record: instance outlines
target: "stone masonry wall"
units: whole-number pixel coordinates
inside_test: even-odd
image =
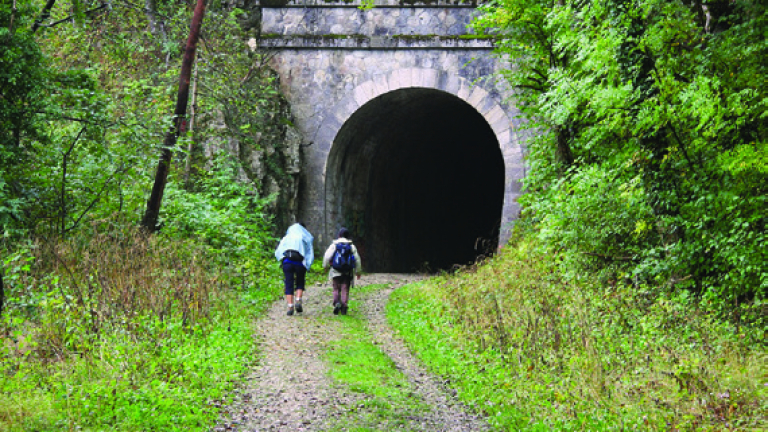
[[[476,10],[470,7],[433,8],[415,7],[379,7],[369,10],[362,10],[356,7],[293,7],[289,8],[267,8],[262,19],[261,34],[296,35],[327,35],[332,34],[382,36],[405,35],[468,35],[467,27]]]
[[[262,38],[251,40],[252,48],[266,49],[273,54],[271,64],[280,77],[281,88],[291,105],[297,128],[303,136],[303,169],[299,209],[300,216],[323,245],[330,241],[334,222],[326,219],[327,192],[325,187],[326,165],[336,135],[343,124],[357,109],[380,94],[395,90],[416,87],[434,88],[456,95],[477,109],[486,119],[496,134],[506,165],[506,178],[501,240],[509,238],[503,227],[509,226],[519,213],[520,180],[524,177],[523,146],[525,137],[519,130],[518,110],[508,102],[511,91],[494,77],[495,73],[510,66],[492,55],[492,40],[470,37],[466,27],[476,9],[464,6],[416,7],[404,6],[378,7],[364,11],[354,7],[301,5],[288,7],[262,7]]]

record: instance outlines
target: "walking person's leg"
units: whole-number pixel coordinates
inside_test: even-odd
[[[305,288],[306,274],[306,268],[297,264],[295,267],[296,271],[295,277],[296,281],[295,295],[296,299],[295,304],[295,309],[297,313],[303,313],[303,308],[302,299]]]
[[[345,275],[342,280],[340,285],[340,289],[341,293],[340,292],[341,309],[340,311],[342,315],[346,315],[348,308],[349,294],[351,283],[351,277]]]
[[[340,296],[341,290],[341,283],[342,277],[335,277],[332,279],[333,291],[333,302],[334,308],[333,312],[335,316],[341,311],[342,305]]]
[[[294,311],[294,306],[293,301],[294,293],[295,273],[292,265],[285,261],[282,265],[284,276],[285,287],[284,289],[285,297],[288,307],[287,315],[293,315]]]

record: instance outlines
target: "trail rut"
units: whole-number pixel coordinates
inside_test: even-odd
[[[416,275],[384,274],[363,275],[355,284],[359,287],[370,284],[388,284],[386,288],[367,293],[363,295],[352,289],[349,315],[363,316],[374,341],[411,383],[413,401],[433,408],[429,410],[415,410],[398,419],[397,425],[371,415],[364,403],[368,396],[333,382],[328,373],[331,366],[324,361],[323,356],[329,345],[343,330],[345,317],[332,315],[330,283],[325,283],[309,287],[304,296],[304,311],[301,315],[287,316],[284,302],[277,302],[256,325],[256,336],[261,347],[259,357],[239,390],[226,401],[222,421],[212,431],[332,431],[362,428],[369,430],[457,431],[476,431],[491,430],[486,422],[472,413],[456,399],[455,393],[427,371],[388,326],[384,310],[390,294],[398,287],[421,278]],[[371,425],[371,418],[377,418],[376,423]]]

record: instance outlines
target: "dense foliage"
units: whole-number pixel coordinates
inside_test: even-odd
[[[197,60],[201,73],[195,77],[197,126],[180,136],[161,214],[162,231],[152,238],[136,228],[145,206],[164,136],[170,128],[180,62],[193,4],[178,1],[114,2],[17,0],[0,3],[0,315],[0,430],[41,430],[84,429],[137,430],[206,429],[217,416],[218,399],[248,363],[254,349],[249,320],[279,295],[278,273],[271,255],[274,227],[268,208],[275,200],[265,185],[241,182],[246,166],[236,157],[202,152],[200,143],[216,141],[223,150],[234,136],[255,153],[263,143],[249,138],[266,134],[277,147],[286,122],[272,108],[282,104],[274,78],[265,68],[263,56],[249,49],[237,24],[237,14],[213,1],[203,26],[203,42]],[[233,101],[240,101],[238,115],[227,117],[226,127],[200,127],[200,118],[210,120],[232,111]]]
[[[747,326],[719,318],[686,290],[656,292],[627,285],[607,286],[591,275],[575,280],[561,275],[559,258],[540,249],[537,237],[519,237],[511,242],[499,255],[479,266],[451,275],[445,275],[396,290],[387,307],[388,319],[430,369],[445,378],[467,405],[486,415],[490,423],[506,431],[739,431],[764,430],[768,422],[764,376],[765,327]]]
[[[748,0],[679,1],[657,0],[498,0],[482,7],[484,14],[474,22],[476,30],[497,35],[500,53],[514,63],[504,76],[516,90],[515,100],[532,127],[542,132],[528,143],[529,174],[525,182],[529,192],[524,199],[525,210],[538,224],[538,233],[549,250],[562,256],[564,270],[573,274],[599,271],[607,282],[625,281],[638,287],[644,284],[683,287],[721,306],[764,297],[768,283],[768,253],[765,248],[768,120],[768,88],[765,81],[768,64],[768,14],[764,2]]]
[[[128,162],[108,150],[102,139],[105,133],[105,100],[94,79],[92,71],[87,69],[57,70],[35,40],[30,29],[32,6],[25,2],[19,2],[21,9],[13,11],[5,3],[0,11],[0,32],[3,42],[0,46],[0,95],[0,167],[0,202],[0,221],[6,234],[25,228],[40,226],[49,232],[64,234],[78,225],[87,211],[99,201],[114,178],[113,173]],[[94,165],[100,160],[106,160],[101,168]]]
[[[4,2],[0,14],[4,43],[0,45],[2,99],[0,105],[2,132],[0,191],[4,205],[0,206],[0,220],[6,235],[17,230],[31,230],[38,235],[65,235],[89,220],[120,214],[132,219],[142,212],[162,138],[170,128],[180,58],[192,7],[182,2],[151,2],[152,8],[135,10],[128,2],[111,5],[59,2],[33,35],[32,20],[40,14],[44,4],[33,1],[17,1],[15,10]],[[178,171],[204,172],[207,167],[198,143],[218,139],[220,149],[230,148],[226,140],[237,139],[242,151],[258,152],[267,143],[278,148],[286,125],[274,76],[267,71],[263,55],[250,50],[237,23],[238,10],[232,12],[212,3],[198,58],[201,71],[194,79],[196,117],[187,121],[187,129],[196,123],[196,128],[181,135],[177,151]],[[251,192],[264,199],[270,192],[269,185],[253,184]],[[266,158],[266,166],[275,177],[280,178],[280,162]],[[192,164],[183,164],[187,150],[197,155]],[[211,124],[223,116],[226,128]],[[251,170],[250,164],[243,164],[239,170]],[[194,178],[185,185],[194,190]]]

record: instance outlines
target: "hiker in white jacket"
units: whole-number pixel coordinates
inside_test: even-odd
[[[290,226],[285,235],[281,240],[275,252],[275,257],[279,261],[284,274],[285,296],[288,307],[287,315],[294,315],[294,310],[298,313],[303,312],[302,297],[305,287],[306,274],[314,260],[313,245],[313,237],[300,221]],[[294,303],[294,292],[295,294],[295,306]]]
[[[341,228],[338,233],[336,238],[325,252],[323,260],[323,268],[330,269],[329,278],[333,285],[333,313],[336,315],[341,314],[346,316],[348,309],[349,291],[352,285],[356,273],[358,280],[360,276],[361,262],[360,256],[355,246],[352,242],[349,231],[345,228]],[[351,251],[354,258],[354,267],[348,271],[342,271],[335,268],[332,264],[337,247],[341,243],[351,245]]]

